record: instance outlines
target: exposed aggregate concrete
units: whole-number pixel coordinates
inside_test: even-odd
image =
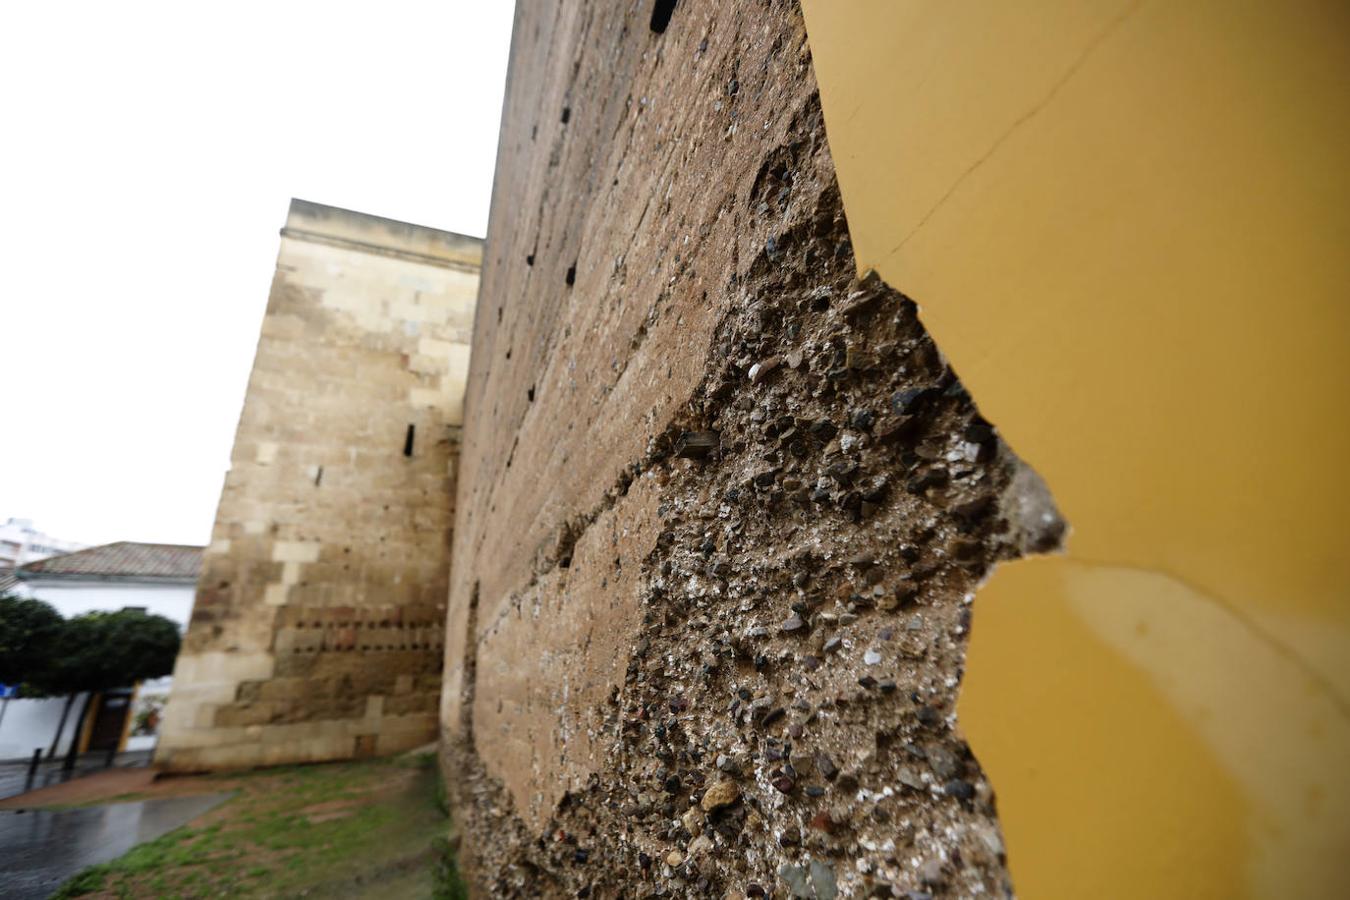
[[[693,403],[682,429],[666,434],[644,470],[669,490],[660,549],[647,563],[645,629],[625,684],[615,777],[569,799],[542,840],[520,835],[485,867],[499,873],[493,895],[695,896],[805,894],[790,885],[829,880],[846,896],[999,895],[1009,893],[990,787],[952,725],[974,589],[995,561],[1017,554],[1003,498],[1018,464],[977,411],[919,324],[914,303],[872,278],[857,283],[837,198],[831,190],[810,221],[767,248],[742,287],[739,312],[721,328],[715,355],[722,367]],[[1053,547],[1063,526],[1055,520],[1017,524],[1033,533],[1028,549]],[[690,435],[716,435],[716,447],[691,449]],[[483,799],[501,814],[504,798]]]
[[[915,303],[873,277],[858,278],[815,94],[798,109],[789,140],[767,150],[745,206],[751,226],[770,233],[754,258],[741,260],[714,303],[724,310],[708,351],[707,373],[680,412],[609,492],[602,509],[613,507],[640,478],[659,487],[663,531],[643,565],[638,596],[642,626],[623,681],[604,712],[607,764],[581,789],[565,795],[541,833],[530,828],[482,761],[493,749],[466,721],[446,754],[462,823],[467,868],[482,894],[497,897],[958,897],[1011,895],[991,787],[955,727],[955,709],[976,587],[999,560],[1055,548],[1065,528],[1034,473],[1021,464],[983,418],[924,330]],[[547,564],[567,566],[571,546],[603,509],[570,520]]]

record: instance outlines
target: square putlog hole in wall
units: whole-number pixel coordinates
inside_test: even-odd
[[[654,4],[650,24],[651,31],[658,34],[664,33],[673,15],[677,0],[657,0]]]

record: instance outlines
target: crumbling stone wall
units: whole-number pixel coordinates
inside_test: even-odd
[[[445,765],[462,826],[464,867],[483,896],[964,896],[1010,892],[991,789],[955,728],[954,710],[975,587],[997,559],[1055,545],[1062,527],[1032,475],[1005,448],[927,336],[911,300],[855,269],[799,11],[791,3],[679,3],[665,31],[650,28],[651,4],[519,5],[469,387],[451,587],[443,711]]]
[[[177,666],[155,763],[164,769],[187,770],[347,758],[392,752],[423,744],[436,736],[455,465],[480,251],[475,239],[295,200],[288,216],[247,395],[185,642]]]

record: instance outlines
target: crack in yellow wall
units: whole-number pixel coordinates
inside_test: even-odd
[[[1350,897],[1350,764],[1350,529],[1346,529],[1350,303],[1350,6],[1331,2],[1043,2],[1032,6],[884,0],[803,2],[826,119],[859,263],[918,300],[925,323],[982,409],[1017,453],[1043,475],[1073,529],[1065,555],[1003,565],[979,595],[960,714],[962,726],[995,785],[1016,886],[1023,897]]]

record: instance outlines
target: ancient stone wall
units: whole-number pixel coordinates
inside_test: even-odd
[[[1037,498],[1036,483],[984,421],[918,320],[915,304],[876,280],[858,277],[825,134],[802,18],[794,3],[679,2],[666,23],[652,3],[519,4],[468,392],[451,584],[443,710],[445,765],[462,826],[464,866],[482,896],[850,896],[1001,895],[1009,891],[991,789],[953,724],[974,588],[997,559],[1058,541],[1060,522]]]
[[[190,624],[177,665],[156,760],[162,769],[185,770],[360,757],[414,747],[435,738],[456,459],[481,246],[479,240],[294,200],[287,220],[252,374]]]

